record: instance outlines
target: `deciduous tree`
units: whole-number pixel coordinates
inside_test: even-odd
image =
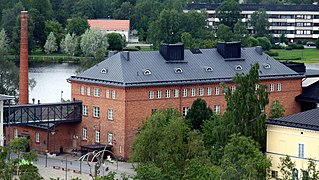
[[[265,9],[259,9],[259,10],[253,13],[250,20],[251,25],[253,26],[254,34],[258,37],[268,36],[269,34],[269,32],[268,32],[270,24],[268,20],[268,16]]]
[[[211,117],[213,113],[210,107],[207,107],[207,105],[206,101],[200,98],[197,98],[192,104],[192,106],[188,113],[187,112],[186,118],[191,126],[192,129],[197,129],[197,130],[201,129],[201,127],[205,120],[209,120]]]
[[[238,2],[239,1],[231,0],[225,0],[216,10],[216,14],[217,18],[219,18],[221,24],[223,24],[233,29],[235,24],[241,19],[241,8]]]
[[[273,101],[270,108],[270,116],[268,117],[273,118],[278,118],[284,116],[285,109],[283,105],[280,103],[278,99],[277,99]]]
[[[98,54],[98,50],[103,51],[100,53],[104,53],[104,57],[107,50],[108,46],[108,44],[107,35],[104,33],[98,30],[91,29],[87,29],[83,35],[82,36],[80,44],[81,49],[85,57],[94,57],[96,58]]]
[[[44,46],[44,51],[48,54],[49,54],[58,50],[58,47],[56,42],[56,38],[53,33],[54,32],[51,32],[48,37]]]
[[[123,49],[125,40],[123,36],[122,38],[122,35],[118,33],[109,33],[108,35],[107,33],[108,45],[109,43],[108,49],[111,50],[121,51]]]
[[[82,35],[89,27],[88,22],[86,18],[78,17],[73,17],[72,19],[68,20],[67,25],[67,32],[71,34],[73,34],[73,33],[77,35],[78,36]]]
[[[75,34],[70,35],[70,33],[69,33],[64,37],[66,38],[62,39],[61,43],[60,47],[61,45],[61,50],[65,53],[69,55],[70,55],[74,56],[77,50],[78,45],[78,41],[76,36],[75,35]]]

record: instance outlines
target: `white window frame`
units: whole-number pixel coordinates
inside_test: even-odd
[[[234,93],[236,89],[236,86],[231,86],[231,92]]]
[[[197,89],[193,88],[191,90],[191,95],[192,97],[196,96],[196,90]]]
[[[157,97],[158,99],[162,98],[162,91],[161,90],[157,90]]]
[[[220,113],[220,107],[221,109],[220,105],[214,105],[214,112],[218,114]]]
[[[203,96],[204,94],[204,88],[199,88],[199,96]]]
[[[170,90],[166,90],[165,95],[166,98],[170,98]]]
[[[112,90],[112,99],[116,99],[116,91],[114,90]]]
[[[108,132],[108,145],[113,145],[113,133],[112,132]]]
[[[298,150],[297,154],[298,152],[297,157],[301,158],[305,158],[305,144],[303,143],[298,143],[298,147],[297,152]]]
[[[182,91],[182,97],[187,97],[187,89],[185,87]]]
[[[81,95],[85,95],[85,88],[86,87],[82,86],[81,85],[80,90]]]
[[[40,143],[40,134],[41,133],[37,132],[35,134],[35,141],[36,143]]]
[[[108,120],[113,120],[114,116],[114,114],[113,109],[108,109]]]
[[[279,83],[277,85],[277,91],[282,91],[282,85],[283,84]]]
[[[108,89],[106,89],[106,98],[110,98],[110,90]]]
[[[16,128],[14,128],[14,138],[18,138],[18,129]]]
[[[174,96],[175,98],[179,97],[179,89],[175,89],[174,92]]]
[[[183,107],[183,111],[182,114],[185,118],[189,110],[189,107]]]
[[[207,87],[207,94],[208,96],[212,95],[212,88],[211,87]]]
[[[96,97],[100,97],[100,95],[101,89],[99,88],[94,88],[94,96]]]
[[[87,95],[90,96],[91,95],[90,92],[90,87],[87,87]]]
[[[88,106],[87,105],[83,105],[83,114],[84,116],[88,116]]]
[[[82,140],[87,140],[87,128],[82,128]]]
[[[100,140],[100,130],[96,130],[95,133],[95,142],[98,142],[99,144]]]
[[[150,90],[152,91],[149,91],[149,99],[154,99],[154,91]]]
[[[255,84],[255,90],[256,92],[259,88],[259,84]]]
[[[93,106],[93,117],[99,118],[100,116],[100,110],[99,106]]]
[[[215,87],[215,95],[220,95],[220,88],[219,87]]]
[[[270,92],[274,92],[274,84],[272,82],[270,85]]]

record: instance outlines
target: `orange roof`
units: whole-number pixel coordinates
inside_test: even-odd
[[[130,25],[130,21],[128,20],[120,20],[102,19],[89,19],[88,22],[89,26],[92,28],[107,30],[129,30]]]

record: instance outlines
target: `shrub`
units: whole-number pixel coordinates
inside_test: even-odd
[[[278,56],[279,54],[279,53],[274,51],[268,50],[270,51],[263,51],[270,56]]]
[[[266,37],[259,37],[257,38],[258,44],[258,45],[263,46],[261,47],[265,50],[270,50],[271,46],[271,44],[268,38]]]
[[[295,49],[304,49],[304,46],[301,44],[294,44],[296,45],[292,48]]]
[[[272,49],[282,49],[280,45],[278,44],[274,44],[273,46],[272,44]]]
[[[284,49],[288,50],[292,50],[293,48],[290,46],[288,46]]]

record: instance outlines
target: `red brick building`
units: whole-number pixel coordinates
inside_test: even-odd
[[[72,86],[72,98],[83,101],[83,122],[75,125],[72,130],[76,139],[75,145],[96,144],[107,144],[113,146],[113,150],[116,154],[125,158],[129,157],[133,140],[143,122],[153,111],[165,108],[176,108],[185,115],[196,98],[203,98],[212,109],[217,113],[225,111],[226,104],[220,83],[223,82],[232,87],[232,77],[237,73],[247,73],[250,69],[250,64],[260,63],[260,75],[261,83],[268,85],[270,103],[277,98],[285,107],[285,114],[292,114],[300,111],[300,105],[295,101],[295,97],[301,94],[303,76],[297,73],[286,66],[263,53],[259,47],[253,48],[241,48],[239,43],[220,43],[217,49],[206,49],[184,50],[183,45],[162,45],[160,51],[119,52],[84,72],[68,79]]]

